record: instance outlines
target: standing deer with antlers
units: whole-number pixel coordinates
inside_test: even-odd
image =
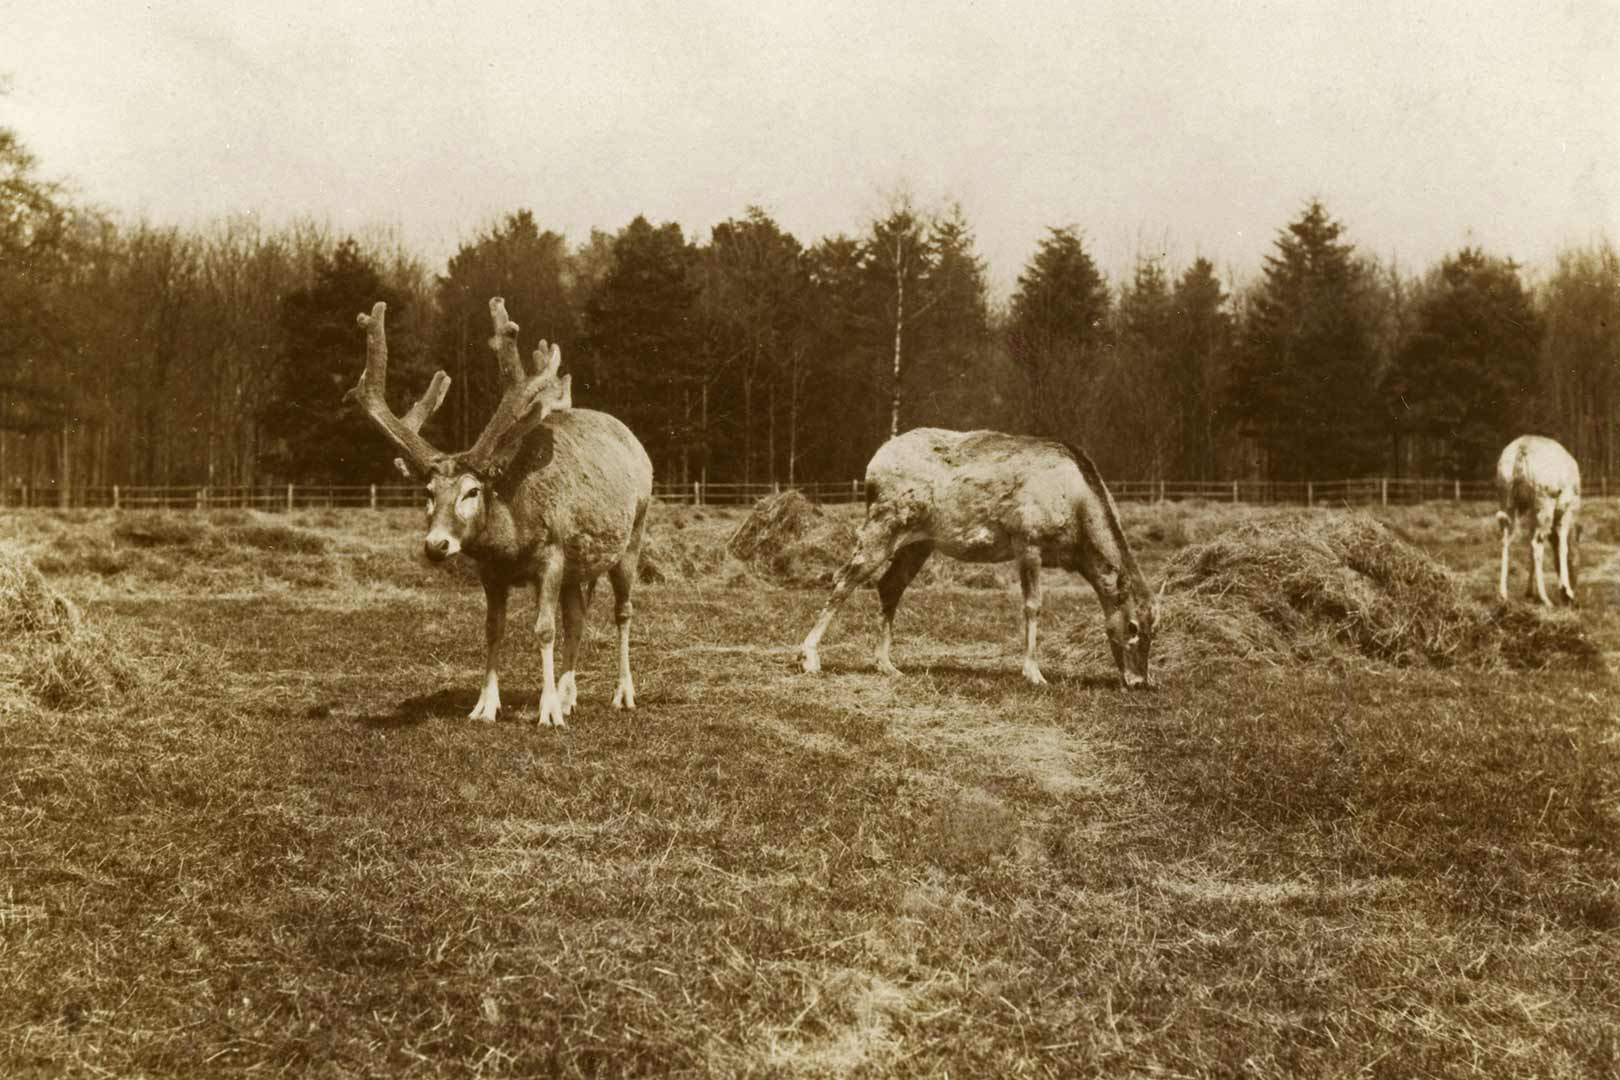
[[[1551,606],[1543,579],[1545,549],[1549,539],[1553,544],[1559,596],[1569,604],[1575,603],[1576,553],[1573,546],[1578,540],[1577,513],[1581,502],[1579,465],[1563,446],[1551,438],[1527,434],[1511,441],[1500,456],[1495,477],[1501,508],[1497,515],[1501,536],[1499,599],[1507,600],[1511,540],[1523,520],[1529,521],[1530,566],[1527,598]]]
[[[511,586],[533,583],[540,607],[536,627],[542,648],[542,684],[538,718],[541,725],[563,726],[577,699],[575,665],[582,634],[589,586],[605,572],[613,588],[618,636],[618,684],[611,703],[622,710],[636,707],[629,655],[631,599],[652,491],[652,465],[642,445],[620,421],[605,413],[571,407],[570,376],[559,376],[560,350],[542,341],[526,366],[517,347],[518,326],[509,319],[502,298],[490,300],[502,394],[492,416],[472,447],[455,455],[438,451],[419,432],[443,400],[451,380],[439,370],[423,395],[402,418],[386,404],[387,352],[382,301],[358,319],[367,334],[367,363],[358,383],[348,394],[400,452],[395,466],[426,485],[428,526],[423,553],[435,563],[461,551],[477,561],[486,599],[486,682],[469,718],[493,722],[501,711],[497,667]],[[563,641],[560,678],[554,656],[559,608]]]

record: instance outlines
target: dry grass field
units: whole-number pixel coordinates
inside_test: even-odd
[[[1453,636],[1370,588],[1357,542],[1318,540],[1348,513],[1176,504],[1125,508],[1127,530],[1150,579],[1171,575],[1154,691],[1118,690],[1090,590],[1060,574],[1048,582],[1043,691],[1020,679],[1016,590],[1010,570],[931,565],[900,609],[893,681],[871,671],[877,603],[869,592],[851,601],[824,644],[821,676],[799,674],[794,650],[824,599],[814,584],[842,554],[810,544],[744,563],[724,550],[742,511],[659,509],[636,611],[637,713],[614,713],[610,605],[598,596],[571,729],[533,727],[539,668],[530,603],[514,604],[502,695],[515,714],[495,726],[467,723],[482,668],[482,595],[464,571],[423,564],[415,513],[153,516],[33,512],[0,520],[0,1076],[456,1076],[1620,1076],[1620,697],[1608,672],[1620,659],[1620,506],[1588,506],[1581,609],[1571,616],[1495,610],[1493,508],[1471,504],[1392,509],[1373,516],[1456,575],[1417,566],[1391,571],[1480,622]],[[1346,563],[1323,571],[1255,560],[1249,578],[1201,577],[1252,521]],[[833,541],[855,521],[840,510],[817,526]]]

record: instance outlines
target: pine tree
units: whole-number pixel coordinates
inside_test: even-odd
[[[355,483],[395,478],[391,463],[395,455],[391,446],[344,398],[364,367],[364,336],[356,327],[356,316],[381,299],[388,303],[389,396],[396,413],[403,414],[426,386],[429,377],[413,311],[405,293],[387,283],[377,265],[352,238],[340,242],[332,253],[317,255],[313,284],[290,294],[283,303],[281,319],[285,345],[280,391],[263,416],[270,467],[282,478],[304,482]],[[435,443],[445,441],[430,427]]]
[[[1379,379],[1373,337],[1359,293],[1366,286],[1350,245],[1342,241],[1343,225],[1331,219],[1321,203],[1313,200],[1302,215],[1278,236],[1275,253],[1266,257],[1264,278],[1250,306],[1229,405],[1235,418],[1266,452],[1268,475],[1281,479],[1356,476],[1378,469],[1383,461],[1385,424],[1378,394]]]
[[[1088,391],[1097,358],[1106,341],[1109,298],[1106,284],[1074,228],[1051,228],[1020,277],[1012,301],[1007,340],[1012,359],[1024,378],[1029,404],[1030,427],[1038,434],[1079,439]]]
[[[1389,381],[1388,395],[1402,434],[1423,440],[1426,452],[1418,460],[1454,477],[1471,480],[1488,476],[1498,451],[1526,425],[1535,392],[1539,322],[1513,262],[1467,248],[1441,262],[1418,304],[1416,329],[1400,353]]]
[[[586,305],[587,369],[591,375],[583,390],[597,406],[618,416],[643,440],[659,475],[669,475],[691,439],[679,407],[680,392],[701,369],[694,303],[698,288],[692,271],[693,253],[677,223],[654,226],[640,214],[615,237],[611,267]]]
[[[594,388],[582,356],[575,355],[580,317],[567,286],[568,254],[564,238],[554,231],[540,230],[530,210],[519,210],[471,241],[461,245],[436,285],[441,317],[434,352],[438,365],[452,375],[451,392],[443,408],[451,445],[467,447],[477,436],[499,397],[497,370],[488,343],[491,327],[488,300],[495,295],[503,297],[526,342],[536,345],[542,338],[562,346],[565,367],[574,374],[576,401],[588,405]]]
[[[921,328],[918,355],[909,373],[905,397],[910,403],[902,428],[924,423],[963,428],[977,426],[995,403],[986,400],[996,391],[985,371],[985,355],[989,334],[989,307],[984,264],[975,251],[973,233],[959,205],[954,205],[931,226],[927,243],[931,256],[919,287]]]
[[[1181,447],[1178,477],[1188,479],[1213,479],[1217,474],[1217,410],[1231,355],[1233,320],[1226,308],[1227,298],[1209,260],[1200,257],[1177,280],[1172,297],[1171,374],[1181,436]]]

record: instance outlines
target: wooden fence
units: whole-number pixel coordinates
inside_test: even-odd
[[[96,508],[137,511],[246,509],[276,511],[316,508],[389,509],[423,507],[424,497],[421,486],[405,484],[343,486],[287,485],[247,487],[140,486],[82,487],[64,491],[55,487],[0,487],[0,508]],[[1406,505],[1437,501],[1492,501],[1496,494],[1490,481],[1461,481],[1427,478],[1366,478],[1322,481],[1112,481],[1108,487],[1118,502],[1201,501],[1249,504],[1336,505]],[[749,505],[763,497],[785,489],[787,484],[698,483],[655,485],[655,496],[665,503],[710,506]],[[823,482],[794,485],[815,503],[860,503],[865,497],[862,480]],[[1607,476],[1586,481],[1586,496],[1607,497]]]

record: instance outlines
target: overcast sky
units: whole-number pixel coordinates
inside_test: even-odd
[[[519,206],[578,243],[593,226],[616,230],[637,214],[681,223],[691,238],[758,203],[807,243],[829,233],[858,231],[902,185],[923,202],[960,201],[1000,296],[1006,296],[1048,225],[1074,224],[1116,282],[1139,254],[1166,253],[1174,270],[1201,254],[1243,275],[1255,271],[1278,230],[1318,196],[1359,246],[1418,270],[1468,242],[1543,268],[1560,248],[1620,233],[1620,0],[1492,3],[1049,2],[553,3],[81,3],[0,0],[0,124],[17,129],[50,175],[70,180],[81,197],[152,221],[190,223],[247,209],[274,223],[307,213],[343,229],[390,224],[438,267],[463,238]]]

